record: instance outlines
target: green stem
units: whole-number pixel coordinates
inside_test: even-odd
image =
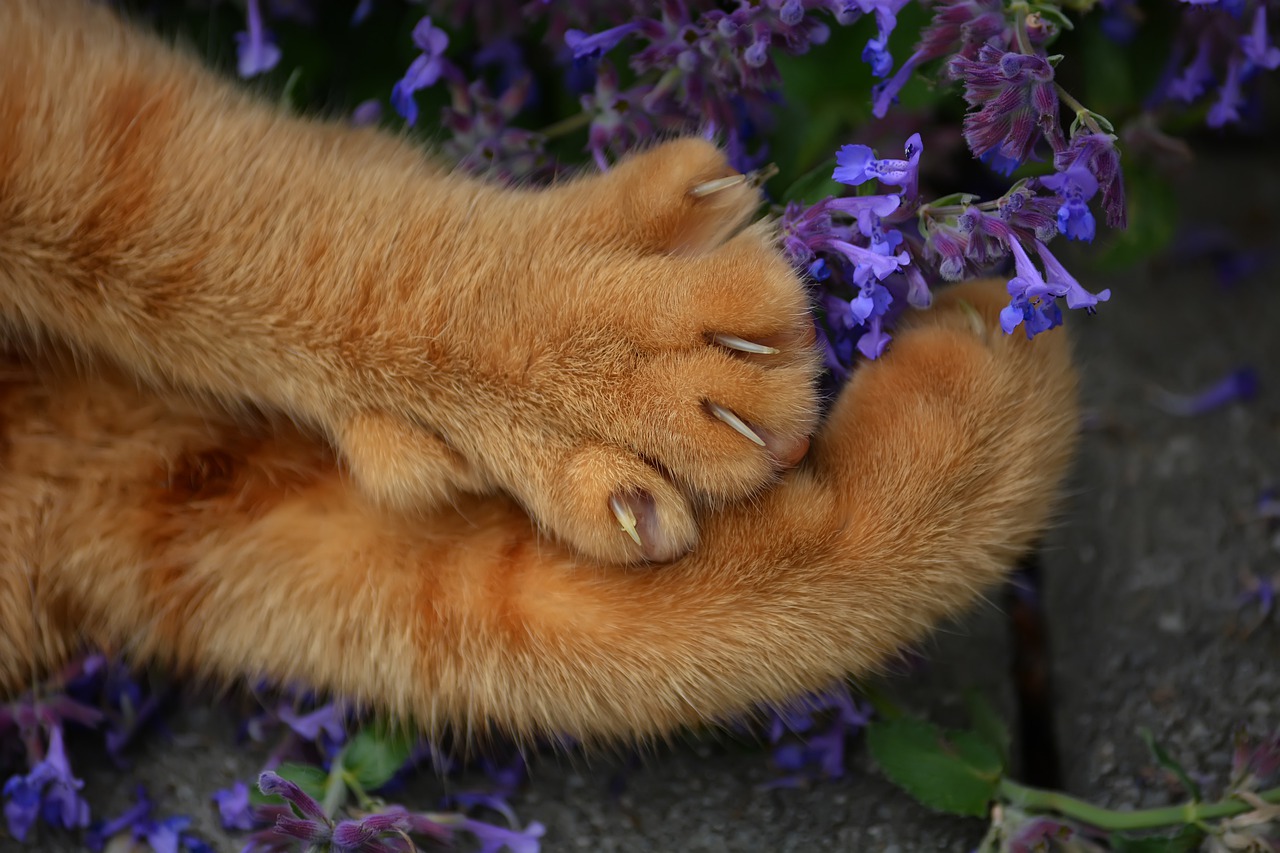
[[[1055,813],[1079,820],[1099,829],[1111,831],[1154,829],[1171,826],[1197,824],[1203,821],[1230,817],[1254,810],[1253,806],[1241,800],[1229,799],[1214,803],[1189,802],[1176,806],[1128,811],[1115,811],[1103,808],[1063,793],[1028,787],[1006,778],[1001,781],[999,791],[1001,798],[1011,804],[1030,811]],[[1280,787],[1257,793],[1260,799],[1270,804],[1280,803]]]
[[[1055,82],[1055,87],[1060,98],[1070,108],[1074,111],[1077,119],[1085,124],[1092,133],[1099,134],[1104,132],[1093,116],[1093,113],[1085,107],[1059,84]]]
[[[589,124],[591,120],[591,115],[585,112],[579,112],[547,126],[538,132],[544,137],[553,138],[569,134]]]
[[[1010,8],[1015,12],[1014,34],[1019,52],[1026,55],[1034,55],[1034,50],[1031,45],[1026,26],[1027,18],[1030,9],[1028,4],[1024,2],[1017,2],[1012,4]]]

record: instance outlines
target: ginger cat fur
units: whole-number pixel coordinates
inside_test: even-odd
[[[424,727],[597,738],[649,736],[735,714],[875,667],[997,583],[1045,526],[1076,438],[1074,379],[1061,330],[1028,340],[999,332],[1004,287],[993,281],[954,288],[899,331],[887,355],[858,369],[818,432],[806,296],[763,225],[741,227],[757,203],[746,184],[698,198],[688,190],[730,173],[719,152],[701,140],[676,140],[626,160],[610,172],[539,191],[500,189],[436,168],[411,145],[380,133],[280,115],[104,9],[66,2],[5,0],[0,12],[0,306],[11,351],[0,376],[0,693],[20,690],[88,644],[202,677],[292,680],[350,697]],[[610,498],[635,513],[640,546],[619,529]],[[769,344],[777,354],[728,351],[716,334]],[[739,416],[762,447],[714,416],[712,403]]]

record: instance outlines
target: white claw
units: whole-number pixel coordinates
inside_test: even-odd
[[[777,348],[756,343],[739,338],[735,336],[724,334],[716,334],[713,339],[717,343],[727,348],[755,354],[776,354],[780,351]]]
[[[638,546],[643,546],[636,527],[636,518],[630,507],[617,496],[611,496],[609,501],[611,509],[622,528]]]
[[[715,403],[709,403],[709,408],[713,414],[742,435],[761,447],[765,447],[765,442],[743,421],[733,412]]]
[[[700,198],[741,184],[749,180],[746,175],[738,174],[709,181],[689,189],[689,194],[695,198]]]

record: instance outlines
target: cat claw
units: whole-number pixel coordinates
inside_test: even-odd
[[[689,194],[695,198],[701,198],[732,187],[745,183],[753,187],[759,187],[780,170],[775,164],[770,164],[746,174],[737,174],[709,181],[698,185],[689,190]]]
[[[643,544],[636,528],[637,522],[634,512],[621,498],[615,495],[609,498],[610,507],[621,527],[637,545],[643,547]]]
[[[764,440],[733,412],[715,403],[708,403],[708,407],[713,415],[756,444],[762,447],[766,446]]]
[[[712,337],[716,343],[727,348],[754,354],[775,354],[779,352],[777,348],[756,343],[735,336],[724,334],[717,334]]]
[[[689,195],[695,198],[701,198],[741,184],[747,181],[748,177],[742,174],[738,174],[709,181],[696,186],[689,190]]]

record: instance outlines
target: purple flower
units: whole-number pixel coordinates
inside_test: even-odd
[[[382,104],[376,99],[368,99],[359,103],[353,110],[350,118],[351,124],[357,127],[375,126],[381,121],[382,113]]]
[[[393,846],[380,837],[390,833],[394,838],[399,839],[412,828],[412,823],[406,814],[392,812],[370,815],[359,821],[345,820],[337,824],[332,833],[332,846],[335,851],[350,851],[362,853],[394,853],[402,849],[399,845]]]
[[[418,116],[418,108],[413,96],[416,91],[434,85],[444,72],[443,54],[449,43],[448,35],[432,25],[432,19],[428,16],[421,19],[415,27],[412,34],[414,43],[422,52],[411,64],[402,79],[394,85],[391,96],[391,104],[410,126],[416,123]]]
[[[1110,289],[1105,289],[1095,295],[1083,288],[1075,278],[1071,276],[1058,260],[1052,255],[1045,244],[1038,240],[1034,244],[1045,271],[1047,293],[1055,297],[1064,297],[1069,309],[1084,309],[1091,312],[1099,302],[1109,301]]]
[[[231,788],[216,791],[212,797],[217,806],[223,827],[227,829],[248,830],[254,828],[255,822],[250,803],[249,790],[243,782],[236,781]]]
[[[85,844],[92,850],[102,850],[109,840],[127,832],[136,846],[143,841],[156,853],[177,853],[181,850],[191,853],[213,853],[213,849],[198,838],[187,833],[192,820],[185,816],[173,816],[159,821],[152,817],[152,804],[146,794],[145,789],[140,786],[136,791],[137,803],[120,816],[110,821],[97,824],[88,831]]]
[[[1268,39],[1265,3],[1259,3],[1255,11],[1250,33],[1240,39],[1243,48],[1245,57],[1256,66],[1268,70],[1274,70],[1280,66],[1280,49],[1270,43]]]
[[[1237,730],[1235,737],[1235,748],[1233,754],[1231,778],[1231,790],[1253,790],[1267,783],[1280,769],[1280,732],[1274,733],[1270,737],[1259,740],[1253,739],[1243,730]]]
[[[608,169],[608,153],[620,154],[651,134],[655,128],[652,120],[642,105],[653,90],[643,83],[626,90],[619,90],[617,72],[609,63],[601,63],[594,92],[581,97],[584,112],[592,116],[587,147],[601,171]]]
[[[1063,201],[1057,212],[1057,229],[1069,239],[1092,241],[1095,235],[1095,223],[1087,203],[1098,190],[1098,182],[1089,169],[1077,161],[1063,171],[1043,178],[1039,181],[1046,187],[1057,192]]]
[[[994,151],[1005,158],[1022,162],[1029,157],[1037,140],[1043,135],[1057,152],[1065,146],[1058,120],[1058,98],[1054,86],[1054,69],[1044,57],[1004,51],[992,44],[984,44],[974,60],[957,55],[948,62],[947,70],[950,77],[963,82],[965,99],[971,108],[964,119],[964,136],[975,156],[982,157]]]
[[[290,804],[307,819],[328,825],[329,820],[318,803],[295,783],[286,779],[271,771],[264,771],[259,775],[258,788],[266,796],[278,796]]]
[[[5,783],[2,793],[6,801],[4,810],[10,833],[20,840],[24,840],[39,815],[49,825],[69,829],[83,828],[89,824],[90,813],[88,803],[76,793],[82,789],[84,783],[73,775],[65,752],[61,725],[53,725],[50,730],[48,749],[44,758],[38,762],[26,776],[15,775]]]
[[[1248,574],[1244,579],[1244,589],[1238,598],[1238,604],[1241,608],[1257,602],[1259,619],[1264,619],[1274,610],[1276,599],[1277,578],[1263,578]],[[1268,506],[1270,513],[1262,517],[1276,517],[1273,507]],[[1270,502],[1274,505],[1274,499]]]
[[[1006,334],[1011,334],[1019,325],[1023,325],[1028,338],[1062,324],[1061,311],[1050,294],[1052,289],[1044,279],[1029,258],[1018,239],[1012,237],[1007,243],[1015,259],[1015,276],[1006,285],[1012,301],[1000,314],[1001,327]]]
[[[1191,103],[1202,95],[1214,76],[1211,64],[1210,50],[1211,40],[1210,33],[1206,32],[1197,41],[1197,50],[1192,62],[1183,70],[1182,74],[1170,82],[1167,91],[1170,96]]]
[[[1214,411],[1235,402],[1246,402],[1255,398],[1259,389],[1259,380],[1256,370],[1248,365],[1231,371],[1227,376],[1196,393],[1184,395],[1161,392],[1156,394],[1155,403],[1167,413],[1184,416],[1199,415]]]
[[[967,242],[966,236],[960,233],[955,223],[930,221],[925,231],[925,255],[937,264],[939,274],[945,281],[960,281],[964,276],[966,260]]]
[[[532,82],[531,77],[525,76],[515,81],[498,97],[492,97],[484,80],[478,80],[465,87],[451,81],[450,90],[453,102],[443,113],[443,123],[452,136],[443,146],[445,153],[454,158],[462,169],[475,174],[483,174],[506,182],[541,177],[550,162],[544,148],[546,139],[538,133],[511,126],[511,122],[526,103]]]
[[[258,0],[247,0],[246,13],[246,31],[236,32],[238,74],[243,78],[249,78],[269,71],[277,65],[281,57],[281,50],[271,41],[269,33],[264,28]]]
[[[906,159],[877,159],[871,149],[864,145],[845,145],[836,153],[837,166],[832,175],[834,180],[856,187],[868,180],[876,179],[885,184],[903,187],[903,196],[914,198],[917,186],[919,162],[923,147],[920,134],[916,133],[909,138],[904,149]]]
[[[873,100],[872,113],[877,118],[882,118],[886,115],[891,104],[897,101],[899,93],[911,77],[917,66],[923,61],[924,55],[918,51],[910,56],[894,75],[889,79],[874,85],[872,91]]]
[[[328,703],[306,714],[298,715],[290,705],[283,703],[278,713],[279,719],[304,740],[311,742],[319,741],[322,734],[334,742],[341,743],[346,740],[345,717],[336,703]]]
[[[512,853],[539,853],[541,848],[539,840],[545,833],[545,827],[537,822],[532,822],[523,830],[510,829],[467,818],[463,818],[458,824],[458,828],[470,833],[481,843],[481,853],[498,853],[504,849]]]
[[[1127,224],[1127,217],[1123,176],[1120,164],[1120,153],[1115,144],[1115,136],[1103,133],[1079,133],[1073,136],[1065,150],[1054,156],[1055,168],[1060,172],[1067,172],[1078,165],[1086,168],[1094,177],[1101,192],[1101,206],[1106,214],[1108,227],[1124,229]]]
[[[597,60],[615,47],[625,38],[640,29],[642,23],[633,21],[592,35],[579,30],[571,29],[566,31],[564,37],[566,45],[572,51],[574,59],[586,59]]]
[[[884,351],[891,338],[883,329],[883,317],[874,315],[869,322],[866,330],[858,339],[857,348],[867,359],[876,360]]]
[[[1070,841],[1077,833],[1073,827],[1061,821],[1045,817],[1036,816],[1029,819],[1024,823],[1008,838],[1003,849],[1011,853],[1033,853],[1037,851],[1057,849],[1063,843]]]
[[[1242,80],[1243,62],[1240,57],[1232,57],[1228,64],[1226,79],[1219,90],[1218,99],[1208,111],[1206,122],[1209,127],[1220,128],[1227,124],[1240,121],[1239,109],[1244,105],[1244,97],[1241,87]]]

